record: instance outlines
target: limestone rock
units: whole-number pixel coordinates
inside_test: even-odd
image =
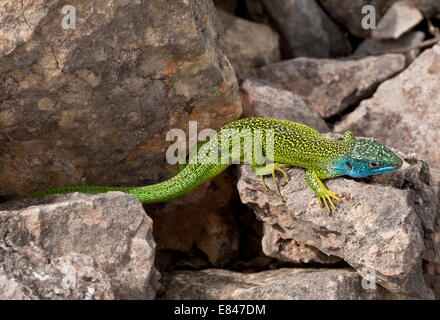
[[[346,37],[320,7],[314,0],[262,0],[262,1],[267,12],[278,28],[287,44],[289,57],[309,57],[324,58],[342,56],[346,55],[351,51],[351,47]]]
[[[328,255],[323,253],[316,248],[305,244],[299,243],[294,240],[275,224],[275,225],[264,223],[264,235],[262,239],[262,247],[263,251],[266,255],[277,259],[282,262],[288,262],[298,264],[305,264],[310,263],[325,264],[330,265],[342,261],[339,257]]]
[[[394,4],[402,1],[396,0],[352,0],[348,1],[332,0],[318,0],[328,14],[336,21],[347,28],[353,35],[363,38],[368,38],[373,30],[371,29],[366,29],[362,26],[362,22],[366,15],[362,13],[362,9],[366,6],[372,6],[375,8],[376,18],[376,28],[387,10]],[[436,0],[411,0],[406,2],[414,6],[423,13],[424,16],[429,17],[440,17],[440,2]],[[410,17],[419,19],[419,14],[414,11],[410,11],[415,13]]]
[[[440,151],[438,147],[438,141],[440,141],[440,89],[440,46],[438,45],[425,51],[403,72],[395,78],[385,82],[377,90],[372,98],[362,102],[360,106],[335,127],[336,132],[342,132],[346,130],[352,130],[356,135],[376,137],[387,145],[392,146],[406,153],[416,153],[428,162],[431,168],[439,170],[440,166]]]
[[[408,50],[406,54],[405,52],[407,66],[408,65],[413,62],[420,52],[419,48],[407,50],[418,45],[423,42],[425,38],[425,34],[419,30],[414,32],[408,33],[402,36],[396,40],[388,40],[378,41],[370,39],[366,39],[356,50],[354,53],[355,56],[377,55],[391,53],[398,51],[402,52]]]
[[[380,18],[380,11],[377,5],[377,0],[352,0],[348,1],[332,0],[319,0],[320,3],[329,15],[336,21],[347,28],[351,34],[363,38],[367,38],[372,30],[363,28],[362,21],[366,15],[362,13],[362,9],[366,6],[371,5],[376,8],[376,17],[378,22]]]
[[[5,287],[6,299],[10,299],[25,300],[29,299],[74,300],[107,300],[114,299],[114,293],[108,275],[95,267],[93,259],[89,256],[73,253],[43,263],[44,260],[48,259],[42,256],[37,257],[38,253],[28,251],[24,254],[33,254],[32,258],[28,260],[24,257],[17,254],[5,255],[8,264],[5,267],[12,278],[5,276],[6,280]],[[21,289],[21,293],[27,293],[24,295],[17,293],[16,289],[21,287],[26,289]],[[18,276],[20,279],[20,284],[14,278]],[[35,259],[42,260],[35,263]],[[13,271],[12,268],[18,269]],[[22,283],[26,283],[25,287]]]
[[[279,37],[277,33],[272,30],[269,26],[253,22],[233,16],[221,10],[218,10],[219,16],[223,22],[224,30],[219,40],[220,47],[228,58],[235,70],[238,77],[243,78],[251,76],[256,76],[256,69],[267,64],[279,61],[280,57]]]
[[[14,0],[3,0],[0,4],[0,57],[7,55],[13,51],[18,46],[27,41],[31,38],[42,19],[47,15],[49,7],[57,3],[59,0],[36,0],[31,2],[27,1],[21,1],[21,3]]]
[[[406,2],[410,3],[421,11],[426,17],[433,18],[440,18],[440,2],[436,0],[407,0]],[[402,0],[376,0],[379,10],[384,11],[390,8],[394,4]]]
[[[436,187],[437,184],[426,161],[423,160],[415,154],[406,155],[402,153],[398,152],[401,158],[404,158],[405,163],[401,170],[389,175],[379,175],[366,178],[365,180],[376,184],[389,185],[399,189],[410,187],[410,189],[415,191],[414,195],[414,208],[421,220],[424,238],[424,245],[425,249],[423,255],[423,260],[433,262],[440,261],[440,239],[439,235],[440,229],[436,224],[440,216],[438,211],[440,202],[436,195],[438,191]]]
[[[425,16],[433,18],[440,18],[440,2],[435,0],[411,0],[411,2],[415,5],[423,12]]]
[[[165,162],[164,152],[170,143],[166,141],[166,134],[170,128],[187,129],[188,120],[198,120],[199,130],[207,127],[215,129],[239,117],[241,109],[236,78],[233,69],[216,43],[220,24],[212,1],[198,0],[132,1],[71,0],[68,4],[75,7],[77,15],[76,30],[64,30],[60,23],[65,16],[60,11],[60,1],[33,1],[22,10],[22,1],[7,1],[0,4],[0,40],[3,36],[0,59],[0,195],[22,193],[54,186],[86,184],[101,185],[144,185],[162,180],[166,172],[162,168]]]
[[[154,267],[155,242],[152,236],[152,221],[145,213],[139,201],[133,196],[118,192],[111,192],[104,194],[92,196],[77,193],[66,195],[58,195],[35,199],[27,199],[2,205],[0,209],[0,278],[6,279],[6,296],[18,298],[63,299],[153,299],[158,288],[158,274]]]
[[[268,65],[260,69],[260,76],[265,80],[301,96],[305,97],[306,101],[325,119],[341,112],[349,106],[359,103],[363,99],[373,93],[380,83],[393,76],[405,67],[405,57],[400,54],[389,54],[375,57],[370,57],[354,60],[337,60],[306,58],[299,58]]]
[[[243,166],[239,169],[240,177],[238,188],[242,202],[250,206],[261,220],[274,227],[283,235],[283,239],[292,239],[296,243],[316,248],[320,252],[343,259],[365,277],[372,273],[379,284],[395,294],[403,294],[418,298],[432,298],[431,292],[427,289],[423,279],[422,262],[427,247],[433,240],[425,241],[425,237],[432,237],[429,231],[432,226],[436,211],[437,200],[435,192],[425,177],[428,173],[417,165],[406,163],[404,167],[396,173],[373,178],[372,182],[343,178],[327,180],[326,184],[329,189],[337,193],[343,202],[338,205],[338,210],[330,216],[325,209],[319,207],[316,197],[304,180],[302,169],[293,168],[288,171],[290,177],[289,182],[281,191],[286,201],[282,202],[273,191],[266,191],[248,166]],[[269,189],[276,190],[271,179],[266,179]],[[292,255],[296,260],[298,255]]]
[[[418,10],[416,6],[411,3],[407,1],[400,1],[395,3],[394,3],[381,19],[376,29],[372,31],[371,35],[373,39],[378,40],[393,39],[397,39],[410,30],[415,26],[420,23],[423,19],[423,14]]]
[[[39,298],[33,294],[31,289],[25,286],[18,282],[13,278],[9,279],[1,267],[0,272],[0,300],[35,300]]]
[[[375,290],[362,288],[362,278],[355,272],[349,269],[310,269],[282,269],[266,271],[255,273],[239,273],[225,270],[213,269],[198,271],[177,271],[170,273],[164,273],[162,281],[165,292],[161,299],[185,299],[204,300],[208,299],[247,300],[343,300],[378,299],[383,298],[383,289],[377,286]]]
[[[251,79],[246,79],[241,86],[241,92],[243,108],[243,116],[257,116],[281,119],[293,121],[308,125],[321,132],[328,132],[329,129],[327,125],[317,112],[306,103],[304,98],[286,90],[280,89],[270,84]]]

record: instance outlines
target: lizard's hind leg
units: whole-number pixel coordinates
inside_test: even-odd
[[[276,173],[277,171],[283,174],[283,186],[287,183],[288,179],[288,175],[287,174],[283,168],[287,166],[286,165],[277,163],[270,163],[263,166],[253,165],[251,165],[251,167],[255,174],[261,177],[261,182],[267,191],[269,189],[266,184],[264,178],[264,176],[269,175],[271,175],[276,188],[277,194],[283,202],[285,202],[284,198],[281,194],[280,188],[276,177]]]

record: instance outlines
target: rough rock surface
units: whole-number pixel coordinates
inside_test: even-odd
[[[385,144],[399,149],[406,153],[416,153],[426,160],[433,169],[440,169],[440,150],[437,145],[440,139],[440,44],[425,51],[403,72],[397,77],[382,84],[371,99],[362,102],[360,106],[345,119],[334,128],[338,132],[352,130],[356,135],[380,138]]]
[[[333,264],[342,261],[342,259],[338,257],[325,254],[314,247],[303,243],[299,243],[292,239],[290,235],[286,234],[282,228],[281,229],[276,225],[265,223],[264,226],[264,235],[262,239],[262,248],[264,253],[268,256],[275,258],[280,261],[285,262],[289,262],[297,264],[317,263],[318,264]]]
[[[237,82],[232,67],[216,44],[218,27],[221,23],[216,14],[212,1],[199,0],[129,1],[73,0],[68,3],[76,8],[77,18],[75,31],[62,29],[62,1],[8,1],[0,5],[1,38],[6,38],[0,57],[0,195],[22,193],[51,186],[86,184],[111,185],[143,185],[161,180],[163,174],[164,152],[169,144],[164,137],[170,128],[187,128],[188,120],[197,120],[199,129],[210,127],[215,129],[239,116],[241,111]],[[22,3],[26,4],[22,13]]]
[[[407,65],[414,61],[421,51],[417,48],[410,50],[409,49],[418,45],[423,42],[425,38],[425,34],[420,31],[414,31],[406,34],[396,40],[387,40],[379,41],[368,39],[361,43],[354,53],[355,56],[360,56],[375,55],[391,53],[398,51],[402,52],[407,51],[405,54],[406,60]]]
[[[305,124],[310,126],[321,132],[328,132],[329,129],[327,125],[317,112],[306,103],[304,98],[289,91],[277,88],[271,84],[251,79],[246,79],[241,86],[241,93],[243,109],[243,116],[257,116],[281,119],[293,121]]]
[[[385,14],[382,18],[377,26],[377,29],[373,30],[371,34],[371,37],[376,40],[397,39],[410,30],[418,24],[423,20],[423,14],[411,3],[407,1],[400,1],[393,4]]]
[[[430,17],[431,18],[435,17],[439,18],[440,16],[440,2],[436,0],[407,0],[406,2],[412,4],[422,12],[426,17]],[[384,11],[389,8],[395,3],[397,2],[401,2],[401,0],[375,0],[379,9],[379,10]]]
[[[364,276],[374,271],[378,283],[393,293],[404,294],[414,297],[423,298],[432,297],[424,282],[422,272],[422,259],[432,244],[432,239],[423,239],[433,237],[429,230],[433,228],[433,223],[436,212],[437,197],[433,189],[429,184],[429,175],[426,165],[405,163],[404,167],[399,172],[375,178],[370,183],[344,178],[329,180],[326,184],[329,189],[335,191],[343,202],[338,205],[338,210],[329,216],[325,209],[319,207],[316,197],[304,180],[302,169],[294,168],[287,171],[290,177],[289,182],[281,191],[287,202],[282,202],[273,191],[266,191],[248,166],[242,166],[239,170],[240,177],[238,188],[242,202],[250,206],[261,220],[283,233],[283,239],[294,239],[295,243],[313,247],[326,254],[342,258]],[[269,189],[275,190],[271,179],[266,179]],[[411,157],[408,161],[415,162]]]
[[[279,35],[266,25],[253,22],[233,16],[221,10],[217,10],[223,23],[223,32],[219,40],[220,47],[228,58],[235,70],[237,77],[242,78],[257,75],[256,69],[267,64],[280,61],[280,56]]]
[[[0,5],[0,57],[11,53],[15,48],[31,38],[41,20],[47,15],[48,7],[58,1],[56,0],[45,0],[23,1],[19,2],[14,0],[1,0]]]
[[[352,0],[348,1],[332,0],[318,0],[323,7],[328,15],[336,21],[347,28],[352,34],[362,38],[367,38],[373,30],[369,29],[362,28],[362,21],[365,16],[362,12],[363,6],[371,5],[376,8],[376,28],[382,17],[393,4],[400,1],[398,0]],[[436,0],[411,0],[407,2],[412,4],[422,12],[427,17],[440,17],[440,2]]]
[[[318,0],[323,7],[328,15],[336,21],[347,28],[351,34],[364,38],[368,37],[371,32],[371,30],[362,27],[362,21],[365,15],[362,13],[362,9],[364,6],[371,5],[375,6],[377,8],[376,0],[352,0],[348,1],[332,0]],[[380,11],[376,9],[377,16],[378,22],[380,18]]]
[[[31,292],[33,291],[12,278],[10,280],[3,270],[1,267],[0,272],[0,300],[35,300],[39,298]]]
[[[154,299],[158,286],[158,274],[154,267],[155,243],[152,234],[152,221],[145,213],[140,203],[135,197],[119,192],[112,192],[93,196],[76,193],[68,195],[51,196],[38,199],[30,199],[4,204],[0,208],[0,277],[7,280],[2,284],[4,293],[0,297],[55,299]]]
[[[262,0],[264,7],[286,41],[288,48],[288,53],[290,57],[312,57],[323,58],[343,56],[350,52],[351,46],[346,37],[320,7],[314,0]]]
[[[405,57],[400,54],[390,54],[374,57],[368,57],[356,60],[336,60],[305,58],[298,58],[268,65],[260,69],[260,77],[296,94],[303,96],[320,115],[326,118],[337,114],[349,106],[359,103],[363,99],[373,93],[379,84],[394,75],[405,67]]]
[[[299,269],[282,269],[253,273],[239,273],[225,270],[211,269],[199,271],[178,271],[163,274],[162,282],[165,292],[161,299],[192,299],[196,300],[205,299],[258,300],[349,300],[368,299],[380,299],[384,297],[384,290],[377,286],[377,290],[369,289],[363,289],[361,276],[352,270],[346,269]]]
[[[114,299],[114,293],[108,275],[94,266],[94,261],[90,256],[74,253],[54,259],[49,262],[49,258],[42,256],[38,256],[37,252],[28,252],[36,249],[33,248],[24,254],[32,254],[31,258],[24,256],[15,255],[6,257],[8,272],[2,272],[0,278],[4,280],[0,286],[0,299],[29,300],[43,299],[94,300],[107,300]],[[11,266],[19,270],[11,270]],[[15,279],[18,275],[19,281]]]

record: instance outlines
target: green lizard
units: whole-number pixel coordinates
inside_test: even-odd
[[[298,166],[306,169],[304,177],[306,181],[318,198],[320,205],[324,204],[328,211],[336,208],[332,200],[341,201],[335,193],[327,189],[321,180],[346,175],[353,177],[361,177],[395,171],[401,167],[403,161],[385,146],[375,142],[362,140],[357,140],[351,132],[345,132],[342,139],[338,140],[328,139],[320,135],[318,131],[308,126],[290,121],[257,117],[238,119],[226,125],[217,131],[216,138],[211,138],[190,155],[188,163],[179,173],[169,180],[153,185],[137,187],[79,186],[58,187],[35,192],[21,196],[13,200],[29,197],[76,192],[95,194],[111,191],[121,191],[135,196],[144,204],[165,201],[183,195],[207,180],[217,175],[229,166],[233,160],[243,162],[246,142],[246,135],[251,135],[252,140],[260,140],[262,152],[261,156],[267,160],[264,164],[256,160],[257,155],[253,151],[249,162],[255,173],[262,177],[262,181],[265,187],[263,176],[271,175],[274,180],[278,195],[282,198],[275,174],[277,171],[283,174],[285,184],[288,178],[283,166]],[[227,131],[236,130],[246,133],[239,139],[241,143],[237,152],[233,153],[226,162],[216,161],[206,161],[216,150],[220,153],[226,149],[231,151],[233,143],[220,138]],[[261,137],[256,138],[257,131],[262,133]],[[269,144],[273,149],[269,157]],[[271,140],[266,132],[272,132]]]

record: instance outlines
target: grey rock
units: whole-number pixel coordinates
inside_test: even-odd
[[[422,43],[425,38],[425,34],[420,31],[416,31],[405,34],[396,40],[388,40],[378,41],[371,39],[367,39],[358,47],[354,53],[355,56],[382,55],[380,54],[394,53],[398,52],[405,53],[407,66],[408,65],[413,62],[420,52],[420,48],[413,48]]]
[[[368,5],[371,5],[377,8],[376,13],[377,22],[380,18],[380,10],[378,9],[377,0],[352,0],[348,1],[332,0],[319,0],[320,3],[329,15],[336,21],[347,28],[351,34],[362,38],[366,38],[371,34],[371,29],[365,29],[362,25],[362,21],[365,16],[362,12],[362,8]]]
[[[12,278],[8,278],[3,269],[0,267],[0,300],[35,300],[39,298],[33,294],[31,289],[23,285],[16,280]]]
[[[165,292],[161,299],[191,299],[198,300],[202,299],[255,300],[347,300],[380,299],[384,297],[384,290],[377,285],[376,290],[370,289],[363,289],[361,275],[349,269],[310,269],[282,269],[252,273],[239,273],[225,270],[211,269],[199,271],[177,271],[170,273],[164,273],[162,281]]]
[[[2,37],[7,39],[6,50],[1,51],[0,60],[0,195],[22,193],[54,186],[83,184],[131,186],[152,183],[162,180],[167,173],[163,168],[165,163],[164,152],[170,143],[166,141],[166,133],[172,128],[188,129],[188,120],[198,119],[198,128],[217,128],[230,121],[237,119],[241,112],[237,81],[232,67],[217,45],[218,29],[221,24],[212,1],[198,0],[132,1],[71,0],[68,4],[75,7],[77,13],[76,30],[63,30],[59,1],[32,1],[22,14],[22,1],[8,1],[0,4]],[[30,26],[23,20],[23,13]]]
[[[397,39],[410,30],[418,24],[423,20],[423,14],[418,10],[416,6],[411,3],[407,1],[400,1],[393,4],[381,19],[376,29],[371,32],[371,37],[376,40]]]
[[[436,183],[427,162],[414,153],[406,155],[400,152],[396,152],[406,161],[402,169],[390,175],[379,175],[370,177],[368,180],[374,183],[385,185],[390,185],[399,189],[404,189],[410,186],[410,189],[414,191],[413,195],[414,199],[413,205],[415,210],[420,218],[422,223],[424,239],[424,245],[425,249],[423,255],[423,259],[434,263],[440,260],[440,241],[439,232],[440,230],[436,224],[440,217],[438,211],[436,214],[436,209],[440,203],[437,193]]]
[[[224,30],[219,40],[220,47],[228,58],[235,70],[238,77],[242,78],[252,76],[256,76],[256,69],[267,64],[280,61],[279,35],[266,25],[253,22],[233,16],[221,10],[217,10],[223,23]]]
[[[286,201],[282,202],[273,191],[266,191],[248,166],[243,166],[239,168],[240,179],[237,185],[242,202],[251,207],[259,219],[273,226],[282,233],[284,239],[293,239],[296,243],[313,247],[327,255],[339,257],[356,269],[363,276],[374,274],[378,284],[384,287],[394,294],[402,294],[417,298],[432,298],[432,294],[427,288],[423,279],[422,262],[427,247],[432,241],[423,239],[432,237],[429,231],[436,209],[437,202],[436,195],[426,178],[428,174],[418,162],[415,164],[405,163],[404,167],[396,173],[372,178],[371,182],[342,178],[329,180],[326,184],[329,189],[337,193],[343,202],[338,205],[338,210],[330,216],[325,209],[319,207],[317,199],[313,192],[304,181],[302,169],[294,168],[287,170],[290,177],[288,184],[280,190]],[[271,179],[266,179],[269,189],[275,190]],[[405,158],[411,162],[413,158]]]
[[[325,122],[315,110],[306,102],[304,98],[286,90],[281,89],[267,83],[252,79],[246,79],[241,86],[241,93],[243,108],[243,117],[259,116],[293,121],[308,125],[321,132],[328,132],[329,128]]]
[[[30,2],[24,2],[18,3],[14,0],[3,0],[0,4],[0,57],[7,55],[13,51],[16,47],[29,40],[33,35],[42,19],[47,15],[49,7],[57,3],[59,0],[37,0]]]
[[[376,10],[376,16],[377,26],[383,16],[394,3],[399,2],[399,0],[352,0],[348,1],[332,0],[318,0],[330,17],[348,29],[350,33],[358,37],[364,38],[368,38],[373,30],[362,28],[362,21],[366,15],[362,13],[362,7],[369,5],[373,6]],[[422,12],[427,17],[440,17],[440,2],[436,0],[413,0],[407,2],[412,4]]]
[[[10,253],[3,256],[5,258],[4,268],[8,270],[9,278],[5,284],[6,294],[10,293],[18,288],[25,288],[20,291],[26,295],[15,294],[8,298],[20,300],[36,299],[65,300],[107,300],[114,299],[114,293],[108,275],[94,266],[94,261],[90,256],[74,253],[69,253],[68,255],[52,259],[41,256],[36,248],[26,248],[18,251],[23,251],[24,255]],[[15,278],[20,278],[18,282]]]
[[[278,28],[287,44],[290,57],[311,57],[324,58],[342,56],[348,54],[351,50],[351,46],[345,34],[340,31],[339,29],[314,0],[262,0],[262,1],[267,12]]]
[[[409,0],[406,2],[410,3],[419,9],[424,15],[424,16],[432,18],[439,18],[440,16],[440,2],[436,0]],[[384,11],[385,11],[389,8],[395,3],[401,1],[399,0],[376,0],[379,10]]]
[[[337,114],[344,110],[349,106],[356,104],[373,93],[379,84],[405,68],[405,57],[400,54],[389,54],[380,56],[349,60],[337,60],[306,58],[299,58],[268,65],[260,69],[260,78],[277,85],[284,89],[304,97],[311,107],[315,109],[322,117],[327,118]]]
[[[153,299],[158,288],[158,274],[154,267],[155,242],[152,236],[152,221],[145,213],[139,201],[133,196],[118,192],[112,192],[104,194],[91,196],[78,193],[25,200],[3,204],[0,210],[0,269],[9,282],[7,286],[8,291],[18,298],[25,287],[27,292],[22,298],[61,299]]]
[[[325,254],[314,247],[309,245],[297,242],[276,225],[265,223],[264,226],[264,235],[262,239],[262,247],[263,251],[266,255],[277,259],[282,262],[288,262],[298,264],[308,263],[333,264],[342,261],[342,259],[338,257]]]
[[[439,45],[425,51],[403,72],[396,77],[382,84],[371,99],[362,102],[358,108],[335,126],[335,132],[342,132],[346,130],[352,130],[356,135],[380,138],[387,145],[392,146],[406,153],[415,153],[427,161],[431,168],[438,170],[440,162],[440,152],[438,145],[440,138],[440,93],[438,89],[440,84],[440,46]]]
[[[440,18],[440,2],[435,0],[411,0],[411,2],[415,5],[423,12],[425,16],[429,17]]]

